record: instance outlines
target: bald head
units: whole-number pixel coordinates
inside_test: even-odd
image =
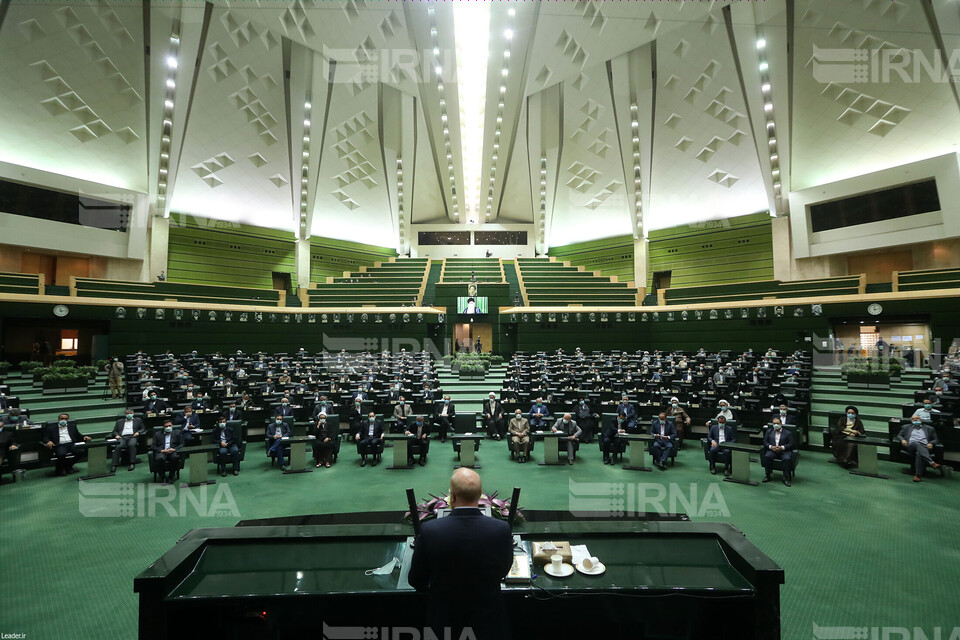
[[[451,506],[456,507],[464,507],[477,506],[482,492],[481,481],[480,476],[474,471],[470,469],[462,468],[455,471],[450,481],[450,490]]]

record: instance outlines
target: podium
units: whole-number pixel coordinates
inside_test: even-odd
[[[542,440],[544,449],[543,460],[539,464],[540,466],[557,465],[561,464],[559,457],[559,439],[564,437],[564,433],[548,431],[535,431],[531,434]]]
[[[413,465],[408,464],[409,456],[409,443],[416,438],[414,435],[408,435],[401,433],[399,434],[385,434],[383,440],[393,442],[393,464],[386,467],[388,469],[412,469]]]
[[[201,445],[183,447],[180,451],[180,456],[186,457],[186,468],[188,472],[188,481],[179,485],[180,488],[184,488],[205,485],[214,484],[216,480],[208,478],[208,452],[219,452],[219,444]]]
[[[848,436],[844,441],[856,443],[858,452],[858,468],[850,470],[851,474],[884,479],[889,477],[879,473],[877,449],[882,446],[886,447],[890,447],[890,442],[884,438],[880,438],[861,436]]]
[[[750,469],[751,453],[756,455],[763,451],[763,446],[732,442],[722,442],[719,447],[729,449],[731,453],[732,475],[724,478],[724,482],[731,482],[753,486],[757,486],[760,481],[751,481],[750,476]]]
[[[618,435],[619,439],[627,442],[627,463],[622,466],[623,469],[645,471],[649,472],[653,469],[645,465],[645,458],[647,443],[653,440],[653,436],[645,433],[627,433]]]
[[[465,468],[478,469],[482,467],[476,463],[476,443],[483,439],[483,434],[479,433],[467,433],[463,434],[452,434],[449,438],[453,441],[454,445],[458,442],[460,443],[460,464],[454,466],[456,468]]]
[[[76,451],[82,450],[79,448],[84,446],[88,453],[87,462],[87,474],[79,478],[80,481],[91,479],[114,476],[116,474],[109,471],[107,464],[107,449],[109,445],[118,442],[115,440],[109,439],[101,441],[79,442],[74,445]]]
[[[284,475],[288,474],[308,472],[314,471],[306,462],[306,443],[315,441],[315,436],[294,436],[281,439],[282,443],[290,445],[290,457],[289,464],[286,469],[282,472]]]

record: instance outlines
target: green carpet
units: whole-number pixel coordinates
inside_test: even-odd
[[[792,489],[777,482],[751,487],[719,482],[718,487],[729,512],[728,520],[785,569],[786,583],[781,592],[783,638],[810,638],[812,626],[946,626],[956,623],[960,594],[954,587],[960,564],[956,533],[960,526],[955,479],[935,477],[916,485],[892,463],[880,463],[890,480],[855,477],[828,463],[826,454],[804,452]],[[132,589],[133,578],[191,528],[233,526],[239,518],[200,515],[191,507],[185,517],[172,517],[162,509],[153,517],[81,517],[77,476],[53,479],[46,470],[29,471],[25,483],[0,486],[0,566],[6,579],[2,630],[39,638],[133,638],[137,627],[137,598]],[[282,476],[253,445],[239,475],[222,480],[213,488],[228,486],[242,519],[316,513],[403,509],[403,488],[413,485],[419,497],[445,490],[455,460],[448,445],[435,445],[427,466],[399,473],[380,467],[360,468],[351,446],[344,446],[341,461],[329,470]],[[602,464],[595,444],[586,446],[574,467],[521,466],[509,461],[504,443],[484,443],[479,453],[485,489],[508,493],[515,484],[524,488],[522,501],[527,508],[567,509],[569,481],[675,483],[685,492],[693,482],[700,496],[719,478],[709,475],[700,449],[687,447],[668,472],[631,472]],[[89,483],[146,482],[146,467]]]

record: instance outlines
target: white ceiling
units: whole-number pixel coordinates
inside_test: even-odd
[[[456,2],[319,2],[150,4],[116,2],[55,7],[24,2],[6,2],[0,31],[0,161],[79,178],[116,189],[156,195],[161,182],[164,87],[171,34],[180,34],[168,196],[155,213],[176,211],[388,246],[409,245],[409,223],[457,220],[451,205],[463,191],[453,20]],[[538,248],[768,210],[787,213],[774,187],[763,100],[771,95],[784,193],[953,151],[960,142],[960,112],[955,86],[907,69],[910,77],[858,78],[824,75],[831,49],[917,50],[933,63],[940,47],[960,47],[960,10],[954,0],[895,0],[797,0],[791,24],[786,0],[759,3],[564,1],[492,4],[480,208],[482,221],[491,171],[494,176],[491,221],[530,223],[539,232]],[[503,51],[510,46],[504,109],[497,108]],[[770,75],[761,74],[756,39],[763,36]],[[499,157],[493,161],[493,127],[499,114],[502,122]],[[450,149],[445,148],[440,99],[449,113]],[[639,155],[631,147],[631,122],[639,121]],[[545,157],[544,214],[540,215],[541,157]],[[431,26],[436,26],[441,60],[433,59]],[[433,64],[446,68],[441,96]],[[398,156],[403,159],[404,183],[401,190],[396,173]],[[515,33],[508,44],[503,39],[505,24]],[[643,179],[634,185],[635,157]],[[446,153],[455,165],[451,180]]]

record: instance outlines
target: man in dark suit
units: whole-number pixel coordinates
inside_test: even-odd
[[[327,399],[327,395],[321,395],[316,403],[315,403],[312,414],[313,420],[316,421],[321,413],[328,415],[332,415],[336,413],[333,403]]]
[[[182,427],[181,436],[185,444],[190,445],[194,438],[194,431],[199,432],[201,428],[199,416],[194,412],[192,406],[188,406],[183,409],[183,414],[175,416],[172,422],[176,426]]]
[[[455,405],[451,400],[449,395],[445,395],[442,402],[438,403],[435,412],[434,421],[437,425],[440,434],[441,442],[446,442],[447,433],[451,428],[455,415]]]
[[[765,476],[762,481],[766,483],[771,481],[774,460],[781,460],[783,467],[783,484],[787,487],[791,486],[792,462],[792,455],[794,448],[793,436],[790,431],[785,431],[778,417],[774,418],[772,428],[768,429],[764,437],[764,452],[763,465],[765,469]]]
[[[294,409],[287,397],[283,397],[280,402],[278,406],[274,407],[274,414],[284,417],[294,416]]]
[[[484,417],[484,423],[487,428],[487,433],[489,437],[499,440],[503,437],[504,425],[503,409],[501,402],[497,400],[494,392],[490,392],[487,399],[483,404],[482,410]]]
[[[158,397],[156,391],[152,390],[149,395],[148,399],[144,406],[144,412],[150,414],[159,414],[166,413],[169,408],[166,402]]]
[[[603,454],[603,460],[604,464],[612,464],[616,454],[620,452],[620,443],[619,436],[627,434],[627,421],[625,413],[619,413],[615,419],[607,422],[603,427],[601,434],[601,447]]]
[[[218,470],[222,478],[226,476],[226,459],[229,455],[233,466],[233,475],[237,476],[239,472],[240,455],[239,448],[239,443],[232,427],[227,425],[225,417],[220,417],[212,432],[212,442],[220,445],[217,455]]]
[[[237,407],[235,401],[231,401],[227,409],[223,412],[222,416],[228,421],[242,421],[244,416],[243,415],[243,411]]]
[[[616,413],[618,414],[622,413],[626,416],[627,428],[628,430],[632,428],[636,421],[636,408],[629,401],[628,397],[625,393],[622,397],[621,402],[616,408]]]
[[[450,480],[450,504],[452,511],[448,517],[425,522],[416,543],[408,577],[411,587],[428,592],[427,623],[440,638],[446,628],[451,629],[450,637],[462,637],[464,629],[470,629],[474,638],[509,639],[510,626],[499,584],[513,564],[513,543],[509,525],[503,521],[484,516],[477,506],[482,491],[480,477],[471,469],[458,469]]]
[[[905,451],[914,455],[914,482],[920,482],[926,466],[929,465],[938,470],[941,466],[932,459],[931,452],[934,447],[939,441],[934,426],[924,424],[919,416],[914,415],[911,419],[911,423],[904,426],[898,436]]]
[[[174,431],[171,421],[166,420],[162,431],[155,431],[153,441],[154,459],[160,471],[161,484],[168,484],[173,482],[174,475],[179,466],[179,452],[183,444],[180,430]]]
[[[212,408],[211,400],[208,394],[205,394],[195,397],[189,406],[195,411],[205,411]]]
[[[134,417],[133,409],[127,408],[124,417],[116,421],[111,437],[118,441],[114,449],[111,469],[111,473],[116,471],[123,450],[127,449],[129,464],[128,471],[133,471],[135,467],[135,461],[137,453],[137,440],[144,429],[142,419]]]
[[[779,417],[782,425],[796,425],[796,420],[794,416],[788,413],[788,407],[786,403],[781,403],[778,410],[775,411],[773,415]]]
[[[718,457],[724,465],[724,475],[728,477],[731,475],[731,450],[719,446],[725,442],[735,442],[736,436],[732,427],[726,424],[726,417],[722,415],[717,417],[717,423],[711,426],[708,433],[708,442],[710,446],[708,453],[711,474],[716,474],[716,464]]]
[[[579,439],[582,434],[581,430],[577,424],[572,418],[571,413],[566,413],[556,420],[551,430],[555,433],[562,433],[559,442],[560,448],[566,450],[569,465],[573,465],[575,454],[579,444]]]
[[[10,451],[16,451],[18,448],[15,439],[15,430],[12,428],[7,428],[5,429],[2,422],[0,422],[0,466],[2,466],[4,460]]]
[[[266,432],[269,443],[267,455],[276,457],[281,469],[286,471],[286,467],[284,458],[285,446],[283,442],[283,438],[289,438],[291,434],[289,425],[284,420],[282,415],[278,412],[268,426]]]
[[[655,465],[661,470],[666,470],[665,462],[669,458],[671,451],[675,445],[677,434],[674,422],[668,420],[665,412],[661,412],[656,419],[651,422],[650,434],[654,436],[654,440],[651,447],[651,451],[653,456]]]
[[[358,452],[361,456],[361,467],[366,466],[366,456],[369,454],[375,454],[379,447],[379,443],[383,440],[384,434],[382,421],[377,419],[375,413],[371,411],[368,415],[368,419],[360,424],[359,430],[355,435],[355,440],[357,443]],[[372,466],[376,466],[377,462],[376,456],[372,462]]]
[[[587,403],[585,398],[580,398],[577,408],[575,418],[583,433],[582,442],[588,443],[593,441],[593,436],[597,422],[600,418],[599,414],[593,411],[589,403]]]
[[[74,422],[69,420],[69,414],[63,413],[58,416],[58,423],[47,426],[44,435],[44,443],[48,449],[55,450],[57,458],[56,465],[56,475],[60,476],[76,472],[72,462],[68,463],[66,456],[75,452],[75,443],[81,442],[89,442],[92,438],[80,434]]]
[[[412,465],[415,453],[419,456],[419,462],[420,466],[424,466],[426,462],[426,458],[429,448],[429,440],[430,426],[424,419],[422,415],[417,415],[411,424],[405,428],[405,435],[410,436],[415,436],[416,440],[409,443],[408,465]]]

